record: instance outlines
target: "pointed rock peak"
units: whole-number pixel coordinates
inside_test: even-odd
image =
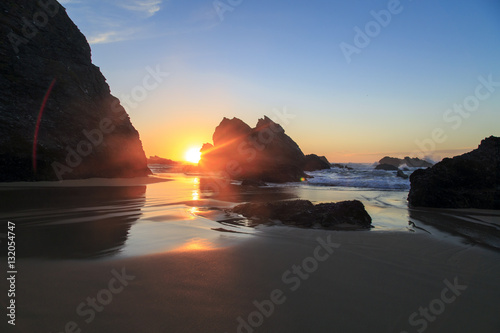
[[[241,120],[241,119],[234,117],[231,119],[224,117],[219,126],[225,126],[240,127],[245,127],[245,126],[249,127],[246,123]]]
[[[229,119],[224,118],[213,134],[213,148],[208,144],[203,146],[200,167],[210,172],[223,172],[232,179],[282,183],[299,181],[308,176],[302,171],[305,160],[304,155],[297,144],[288,136],[284,132],[282,128],[268,117],[258,120],[257,127],[253,129],[238,118]]]
[[[272,132],[279,133],[283,133],[285,132],[283,128],[278,124],[273,121],[273,120],[266,116],[264,116],[264,118],[259,119],[255,128],[257,130],[261,130],[265,128],[269,128],[274,131]]]
[[[213,135],[213,142],[216,147],[238,137],[243,137],[247,135],[252,131],[251,127],[244,122],[238,118],[229,119],[224,117],[220,124],[217,127]]]

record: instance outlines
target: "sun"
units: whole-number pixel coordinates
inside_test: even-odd
[[[201,157],[201,153],[199,150],[199,148],[192,148],[185,152],[185,154],[184,157],[187,162],[198,164],[199,161]]]

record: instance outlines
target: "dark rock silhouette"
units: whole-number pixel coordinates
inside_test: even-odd
[[[91,50],[84,36],[69,18],[64,8],[55,1],[3,0],[0,4],[0,34],[3,39],[0,45],[0,134],[0,181],[21,181],[71,179],[97,177],[127,177],[142,176],[150,174],[138,132],[132,125],[128,116],[118,100],[110,94],[110,89],[99,69],[91,63]]]
[[[408,197],[410,206],[421,207],[500,209],[500,138],[492,136],[483,140],[477,149],[465,154],[451,158],[446,158],[432,167],[427,169],[416,170],[410,177],[411,187]]]
[[[305,162],[305,157],[298,145],[287,135],[281,126],[266,116],[259,120],[255,128],[252,128],[237,118],[229,119],[225,117],[213,133],[213,145],[208,143],[201,148],[202,155],[199,165],[202,170],[220,173],[225,179],[254,180],[279,183],[286,182],[295,182],[307,177],[303,170]]]
[[[402,159],[386,156],[380,160],[379,163],[381,165],[383,164],[390,165],[398,167],[403,163],[403,161]]]
[[[257,223],[266,223],[272,220],[280,220],[283,224],[304,227],[312,227],[318,224],[323,228],[338,229],[369,228],[371,224],[371,217],[366,211],[363,204],[357,200],[334,203],[324,203],[315,205],[307,200],[292,200],[290,201],[283,201],[259,203],[248,203],[239,205],[233,208],[233,212],[240,214],[248,218]]]
[[[312,171],[328,169],[332,168],[330,163],[325,156],[321,156],[321,157],[315,154],[310,154],[305,156],[305,160],[304,171]]]
[[[333,163],[332,165],[331,163],[331,167],[339,168],[349,170],[353,170],[353,168],[349,167],[349,166],[337,163]]]
[[[396,176],[401,178],[404,179],[408,179],[409,177],[409,176],[405,174],[402,170],[397,170]]]
[[[376,166],[375,169],[378,170],[394,171],[399,170],[398,167],[395,166],[390,164],[380,164]]]
[[[404,164],[405,164],[409,167],[431,167],[433,164],[425,160],[424,160],[417,158],[412,158],[408,157],[408,156],[403,159],[395,158],[386,156],[379,161],[379,164],[386,164],[394,166],[400,168],[398,167]]]

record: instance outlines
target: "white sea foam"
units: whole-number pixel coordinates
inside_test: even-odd
[[[351,170],[344,168],[339,168],[335,167],[329,170],[324,170],[307,173],[315,178],[308,179],[308,185],[327,186],[346,187],[368,189],[389,190],[408,190],[410,187],[410,183],[409,179],[404,179],[396,176],[396,171],[375,170],[374,166],[371,164],[356,164],[352,163],[347,165]],[[410,168],[410,171],[405,171],[405,174],[409,175],[417,168]]]

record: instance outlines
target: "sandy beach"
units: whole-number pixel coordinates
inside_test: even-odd
[[[1,217],[17,223],[16,234],[19,246],[16,288],[16,326],[1,324],[10,332],[319,332],[498,332],[500,328],[496,304],[500,290],[497,284],[500,268],[499,252],[493,246],[483,245],[458,233],[440,231],[438,227],[418,221],[419,215],[404,207],[405,191],[363,191],[291,186],[245,189],[233,184],[217,195],[200,191],[200,178],[193,176],[168,175],[162,177],[173,181],[124,182],[120,185],[100,183],[100,187],[88,186],[39,186],[35,189],[17,184],[4,185],[0,190],[8,208]],[[253,227],[224,223],[224,208],[248,200],[290,199],[295,197],[306,198],[316,202],[361,199],[373,219],[374,229],[367,231],[335,231],[296,228],[278,225]],[[454,213],[464,216],[482,216],[483,223],[498,223],[498,217],[492,212],[467,211]],[[38,190],[45,194],[29,197],[24,191],[32,193]],[[1,289],[8,290],[7,280],[2,280]],[[452,211],[440,211],[453,220]],[[71,191],[72,197],[64,201],[67,191]]]
[[[74,322],[84,332],[254,332],[417,332],[425,327],[427,332],[498,332],[500,323],[497,314],[499,263],[498,254],[476,247],[463,247],[434,239],[430,236],[390,232],[372,233],[331,232],[277,228],[265,235],[244,241],[235,246],[216,249],[189,247],[154,255],[112,260],[90,261],[59,261],[21,260],[19,266],[17,324],[13,332],[61,332],[68,323]],[[322,250],[325,261],[314,264],[314,252],[319,243],[318,238],[338,244],[331,254]],[[113,270],[128,279],[120,292],[109,297],[109,281],[115,277]],[[88,297],[96,299],[99,312],[88,305]],[[431,307],[428,320],[418,310]],[[274,298],[279,304],[269,305],[276,289],[280,297]],[[443,293],[450,283],[459,289]],[[243,326],[238,318],[257,327]],[[266,311],[258,310],[254,302],[261,304]],[[408,318],[414,313],[419,313],[411,323]],[[294,265],[304,268],[294,274]]]

